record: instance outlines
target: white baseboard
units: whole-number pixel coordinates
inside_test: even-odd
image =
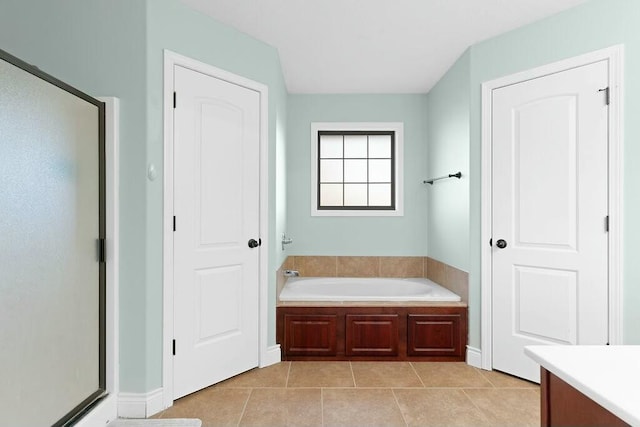
[[[265,352],[261,358],[259,367],[262,368],[281,362],[281,349],[279,344],[275,345],[267,348],[266,354]]]
[[[119,393],[118,398],[118,416],[121,418],[147,418],[163,410],[163,389],[161,388],[145,393]]]
[[[469,346],[467,346],[466,356],[466,360],[467,364],[473,366],[477,368],[482,368],[482,353],[480,349]]]

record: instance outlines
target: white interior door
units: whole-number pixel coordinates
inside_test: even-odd
[[[604,344],[608,342],[608,238],[607,234],[608,196],[607,142],[608,128],[607,92],[599,91],[609,85],[607,61],[602,61],[497,89],[492,94],[493,193],[492,208],[492,302],[493,368],[534,381],[539,381],[539,366],[523,354],[523,346],[535,344]]]
[[[249,239],[259,240],[259,173],[260,93],[180,66],[175,66],[176,106],[174,110],[174,323],[175,345],[174,368],[174,398],[180,397],[255,367],[258,363],[259,247],[249,248]]]

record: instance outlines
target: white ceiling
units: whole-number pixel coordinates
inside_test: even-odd
[[[586,0],[239,0],[181,0],[187,5],[277,48],[279,53],[287,88],[290,93],[427,93],[466,48],[473,44],[580,4]]]

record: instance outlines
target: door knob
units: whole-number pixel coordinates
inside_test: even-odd
[[[500,239],[496,242],[496,246],[501,249],[503,249],[507,247],[507,243],[504,239]]]
[[[248,242],[248,247],[253,249],[261,245],[261,239],[257,239],[259,240],[257,241],[254,239],[250,239]]]

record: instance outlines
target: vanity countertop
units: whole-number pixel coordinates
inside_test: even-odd
[[[633,426],[640,426],[640,346],[529,346],[525,348],[525,353],[543,367],[624,421]]]

